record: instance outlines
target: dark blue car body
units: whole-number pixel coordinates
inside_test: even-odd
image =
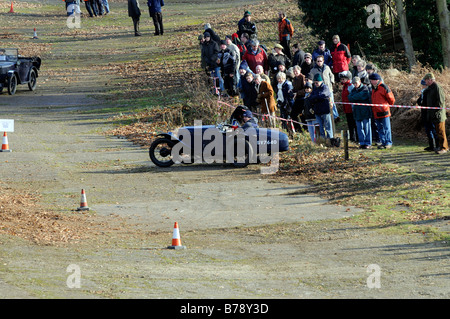
[[[280,152],[286,152],[289,148],[289,140],[288,135],[276,129],[260,128],[251,128],[244,131],[242,128],[234,128],[228,124],[221,124],[216,126],[212,125],[190,126],[180,128],[177,133],[163,133],[158,135],[158,137],[152,144],[149,151],[150,157],[154,164],[161,167],[168,167],[176,163],[203,163],[224,162],[231,163],[237,167],[244,167],[250,164],[270,161],[272,157]]]

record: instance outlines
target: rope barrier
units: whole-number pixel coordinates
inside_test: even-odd
[[[417,106],[399,105],[389,105],[389,107],[405,108],[422,109],[441,109],[450,110],[450,108],[429,107],[425,106]],[[345,102],[335,102],[335,104],[349,104],[354,105],[373,106],[387,106],[387,104],[377,104],[363,103]]]

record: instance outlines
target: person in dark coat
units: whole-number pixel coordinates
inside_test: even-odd
[[[219,46],[216,42],[212,40],[210,35],[208,32],[204,32],[204,37],[205,41],[202,44],[201,54],[202,60],[204,60],[208,68],[211,73],[212,77],[218,80],[219,84],[220,91],[223,92],[224,88],[223,79],[220,73],[220,67],[218,63],[219,62],[218,58],[218,54],[220,50]]]
[[[128,0],[128,16],[132,18],[134,27],[135,35],[136,36],[140,36],[141,34],[139,31],[139,24],[141,13],[140,9],[139,2],[138,0]]]
[[[249,11],[245,11],[244,16],[238,23],[238,32],[239,38],[243,33],[247,33],[250,37],[252,39],[257,36],[257,30],[256,25],[255,23],[251,21],[251,14]]]
[[[311,105],[317,121],[319,125],[320,136],[329,139],[333,139],[334,135],[332,124],[331,111],[331,98],[332,92],[325,83],[324,85],[323,79],[320,73],[314,74],[314,87],[312,92],[309,98]]]
[[[213,41],[215,41],[220,47],[221,40],[219,35],[214,31],[209,23],[206,23],[204,26],[204,33],[208,33]]]
[[[164,6],[164,1],[162,0],[148,0],[147,3],[149,10],[150,17],[152,18],[155,29],[155,31],[154,35],[163,35],[164,32],[162,14],[162,6]]]
[[[258,92],[256,90],[256,84],[254,81],[253,73],[248,71],[245,75],[245,81],[242,82],[243,98],[244,105],[248,107],[251,111],[256,112],[258,105],[259,105],[257,100],[258,96]]]
[[[226,40],[221,40],[220,50],[218,54],[219,65],[221,69],[221,74],[223,78],[224,83],[224,87],[226,90],[229,96],[234,96],[238,95],[237,91],[236,65],[237,61],[236,53],[227,48]]]
[[[305,53],[303,62],[300,66],[302,71],[302,74],[306,76],[307,78],[310,73],[311,69],[313,68],[314,64],[312,60],[312,55],[309,53]],[[310,80],[312,81],[313,78],[311,76]]]
[[[292,61],[292,65],[294,66],[296,65],[301,66],[304,61],[304,58],[306,53],[301,49],[299,44],[297,43],[296,42],[293,46],[293,51],[294,55]]]
[[[445,126],[446,117],[445,100],[445,93],[441,87],[436,81],[433,73],[427,73],[423,79],[426,83],[428,87],[426,97],[426,105],[429,107],[436,107],[439,109],[428,109],[427,116],[427,120],[434,123],[437,135],[437,147],[436,154],[442,154],[447,153],[449,149]]]
[[[243,123],[242,129],[245,131],[250,128],[258,128],[257,119],[255,118],[250,110],[248,110],[244,112],[243,117],[244,125]]]
[[[434,123],[428,120],[427,114],[429,109],[422,108],[421,111],[421,124],[424,126],[426,135],[427,135],[429,146],[424,149],[426,151],[437,151],[437,134]],[[422,88],[420,96],[416,103],[420,106],[427,106],[427,86],[426,81],[422,79],[421,82]]]

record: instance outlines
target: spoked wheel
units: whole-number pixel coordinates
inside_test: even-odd
[[[17,78],[14,74],[9,78],[8,85],[8,94],[10,95],[14,95],[16,93],[17,85]]]
[[[30,91],[34,91],[36,89],[37,79],[36,73],[35,70],[31,70],[30,72],[28,86]]]
[[[233,161],[234,159],[233,165],[238,168],[243,168],[249,165],[251,157],[252,157],[252,148],[248,140],[237,139],[235,142],[234,146]]]
[[[149,150],[149,154],[150,158],[154,164],[160,167],[168,167],[174,164],[173,159],[172,153],[172,149],[174,145],[174,141],[170,139],[166,138],[159,138],[154,141],[151,145]]]

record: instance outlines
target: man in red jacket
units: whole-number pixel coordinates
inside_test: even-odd
[[[349,70],[349,64],[351,60],[351,55],[349,50],[347,46],[341,43],[338,35],[334,35],[332,39],[333,41],[333,45],[331,49],[330,48],[332,59],[332,71],[335,77],[335,83],[339,83],[339,73]]]
[[[392,148],[392,140],[390,118],[391,115],[390,110],[390,105],[393,105],[395,102],[395,98],[392,92],[386,84],[382,80],[380,75],[376,73],[372,73],[369,77],[372,87],[372,92],[371,99],[373,104],[372,109],[378,131],[381,144],[377,147],[380,149]]]
[[[253,73],[256,73],[256,66],[258,65],[262,65],[264,70],[264,73],[267,73],[269,67],[268,62],[268,58],[265,51],[259,47],[259,41],[255,39],[256,40],[251,40],[251,44],[249,49],[245,52],[242,58],[242,61],[246,61],[247,62],[249,67]]]

